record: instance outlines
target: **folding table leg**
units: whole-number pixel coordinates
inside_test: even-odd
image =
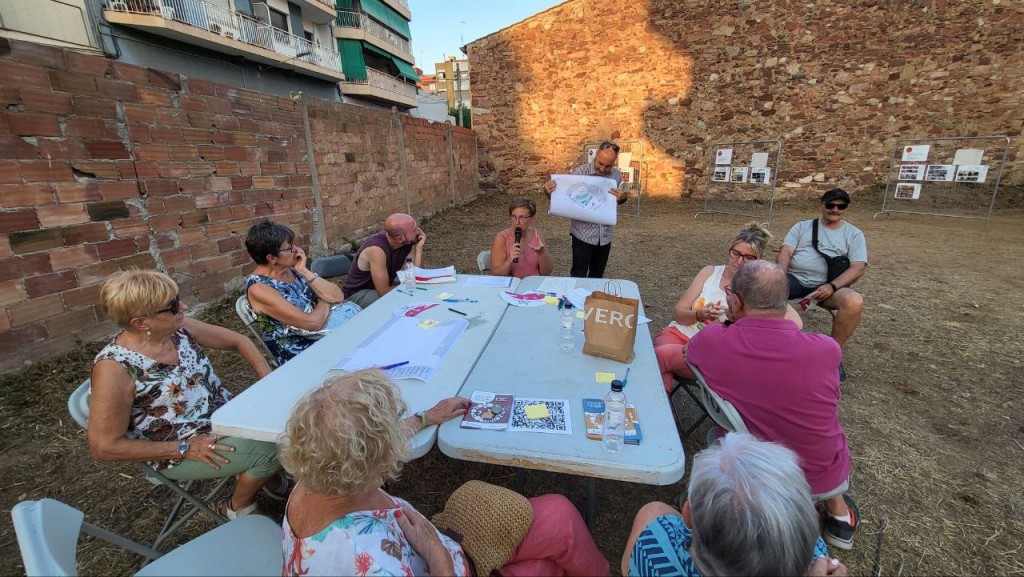
[[[523,468],[516,468],[515,489],[517,493],[521,494],[525,494],[525,484],[526,480],[527,470]]]
[[[596,504],[597,500],[596,495],[596,478],[590,477],[587,481],[587,495],[585,507],[585,521],[588,528],[592,533],[596,516]]]

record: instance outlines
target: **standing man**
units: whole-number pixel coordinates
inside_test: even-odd
[[[354,256],[354,262],[345,279],[343,286],[343,292],[346,300],[365,308],[396,286],[397,273],[403,266],[407,257],[411,254],[414,265],[420,266],[426,236],[409,214],[396,213],[389,216],[384,222],[384,230],[366,238]]]
[[[843,219],[851,198],[846,191],[836,188],[825,192],[820,201],[821,219],[797,222],[785,236],[784,245],[777,256],[777,263],[786,271],[789,288],[788,299],[800,299],[807,297],[819,301],[820,306],[837,311],[834,317],[831,335],[842,348],[858,325],[862,315],[863,297],[850,287],[863,275],[867,266],[867,251],[865,237],[861,230]],[[844,256],[849,259],[850,267],[829,282],[827,277],[828,265],[821,253],[834,257]],[[818,228],[818,251],[813,247],[813,226]],[[840,380],[845,380],[845,370],[839,365]]]
[[[592,223],[571,219],[570,232],[572,239],[572,261],[570,276],[581,278],[602,278],[604,273],[610,252],[612,237],[612,226]],[[610,189],[610,193],[616,196],[619,205],[623,204],[627,199],[627,193],[617,189],[622,180],[621,172],[614,166],[619,153],[619,146],[609,141],[605,141],[600,144],[593,161],[583,164],[572,171],[573,175],[600,176],[615,179],[616,188]],[[552,179],[544,184],[544,191],[549,198],[556,185]]]

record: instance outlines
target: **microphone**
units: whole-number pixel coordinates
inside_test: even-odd
[[[522,236],[522,227],[516,227],[514,234],[515,243],[518,244],[521,242]],[[515,257],[512,262],[517,264],[519,261],[519,257]]]

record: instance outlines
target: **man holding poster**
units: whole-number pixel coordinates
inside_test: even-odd
[[[584,278],[602,278],[610,252],[612,236],[612,226],[599,224],[572,219],[570,223],[570,234],[572,238],[572,261],[570,276]],[[619,152],[619,146],[609,141],[604,141],[599,146],[593,160],[574,169],[571,174],[585,176],[599,176],[614,179],[619,187],[622,181],[621,172],[614,166]],[[616,196],[618,204],[623,204],[627,199],[627,193],[614,188],[608,192]],[[556,186],[555,180],[550,180],[544,184],[544,190],[549,199]]]

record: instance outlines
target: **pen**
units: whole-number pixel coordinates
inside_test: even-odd
[[[429,289],[421,287],[416,287],[416,290],[426,291]]]
[[[408,292],[404,290],[399,288],[400,289],[396,289],[397,291],[398,292],[412,296],[415,296],[414,293]]]
[[[463,312],[449,307],[448,310],[463,316],[467,316],[467,314]]]
[[[625,388],[627,384],[629,372],[631,367],[627,367],[627,370],[623,379],[622,384],[623,388]]]
[[[382,366],[378,367],[377,368],[381,370],[387,370],[391,369],[405,365],[409,363],[409,361],[402,361],[404,362],[400,362]]]
[[[469,302],[474,303],[479,301],[475,299],[440,299],[446,302]]]

